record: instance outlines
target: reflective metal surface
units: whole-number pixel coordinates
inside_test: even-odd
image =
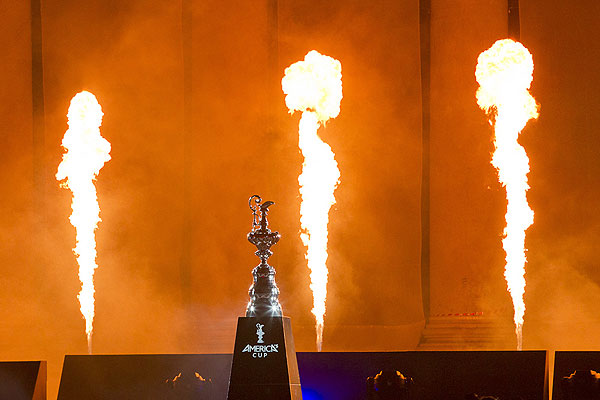
[[[257,248],[256,254],[261,260],[260,264],[255,267],[252,272],[254,281],[249,291],[250,299],[246,311],[246,317],[278,316],[282,316],[282,310],[278,299],[279,291],[275,281],[275,269],[268,264],[267,260],[272,254],[271,247],[279,241],[281,235],[277,232],[272,232],[268,227],[268,208],[275,203],[271,201],[262,202],[262,198],[256,194],[249,198],[249,206],[253,213],[252,231],[247,236],[250,243],[254,244]]]

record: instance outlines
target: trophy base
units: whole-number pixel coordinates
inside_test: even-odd
[[[301,400],[302,396],[296,356],[290,318],[286,317],[240,317],[238,321],[228,395],[227,400],[288,400]]]

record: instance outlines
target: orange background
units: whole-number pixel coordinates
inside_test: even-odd
[[[255,257],[246,237],[251,221],[246,199],[255,192],[276,203],[270,215],[271,226],[283,235],[272,256],[285,314],[292,317],[298,351],[315,350],[311,292],[299,232],[299,199],[297,179],[303,161],[297,147],[297,115],[288,116],[279,84],[285,68],[314,48],[342,62],[344,93],[340,115],[319,132],[336,154],[342,177],[330,215],[329,293],[323,350],[410,350],[416,348],[424,322],[421,294],[421,74],[418,1],[278,1],[278,30],[268,16],[272,1],[232,2],[87,1],[43,0],[42,9],[45,141],[42,160],[33,160],[32,85],[30,11],[28,2],[5,2],[0,5],[0,45],[4,56],[0,68],[0,149],[2,155],[0,213],[0,360],[49,359],[49,397],[56,393],[63,355],[86,352],[84,327],[76,297],[80,287],[74,255],[74,229],[69,223],[70,191],[59,188],[54,176],[61,157],[68,105],[74,94],[84,89],[95,93],[105,114],[101,133],[112,143],[112,160],[101,170],[97,184],[102,221],[97,232],[95,353],[172,353],[231,352],[236,318],[244,313]],[[537,1],[521,2],[521,41],[531,50],[536,64],[531,92],[541,106],[539,120],[530,122],[520,138],[531,159],[529,199],[536,219],[529,231],[524,348],[593,348],[600,326],[595,307],[600,303],[600,275],[594,251],[599,235],[597,130],[600,82],[596,28],[600,6],[591,0],[574,5]],[[497,0],[431,0],[431,229],[431,315],[482,311],[510,316],[512,309],[503,278],[504,256],[500,241],[504,224],[505,194],[490,163],[492,130],[476,103],[474,70],[478,54],[506,35],[506,2]],[[34,163],[43,166],[44,187],[33,188]]]

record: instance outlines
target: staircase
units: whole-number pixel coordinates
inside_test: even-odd
[[[481,313],[473,313],[471,314],[454,314],[431,316],[423,331],[420,342],[417,348],[419,350],[516,350],[516,337],[512,320],[494,315],[485,315]]]

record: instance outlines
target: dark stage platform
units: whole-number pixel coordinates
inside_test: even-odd
[[[600,399],[600,376],[589,371],[600,371],[600,351],[558,351],[554,353],[554,366],[552,379],[548,379],[548,351],[414,351],[409,352],[298,352],[297,357],[304,400],[362,400],[383,399],[383,397],[368,397],[366,380],[383,370],[396,370],[413,380],[409,398],[415,400],[464,400],[466,395],[475,393],[481,396],[493,396],[500,400],[549,400],[549,388],[552,387],[552,400],[584,400]],[[208,400],[226,400],[232,361],[232,354],[154,354],[148,355],[67,355],[64,362],[58,400],[135,399],[154,400],[185,399]],[[0,362],[0,400],[46,400],[46,364],[43,360],[22,362]],[[573,391],[573,383],[583,383],[583,391]],[[577,377],[565,384],[565,377]],[[401,400],[407,397],[393,397]]]
[[[518,396],[525,400],[543,399],[547,394],[547,363],[545,351],[458,351],[446,352],[423,351],[419,352],[405,352],[297,353],[304,400],[366,400],[366,379],[385,369],[395,369],[414,380],[411,398],[427,400],[463,400],[466,394],[493,395],[505,399],[514,399]],[[226,399],[232,356],[228,354],[199,355],[125,355],[65,356],[58,400],[105,399]],[[185,380],[172,381],[180,372]]]

